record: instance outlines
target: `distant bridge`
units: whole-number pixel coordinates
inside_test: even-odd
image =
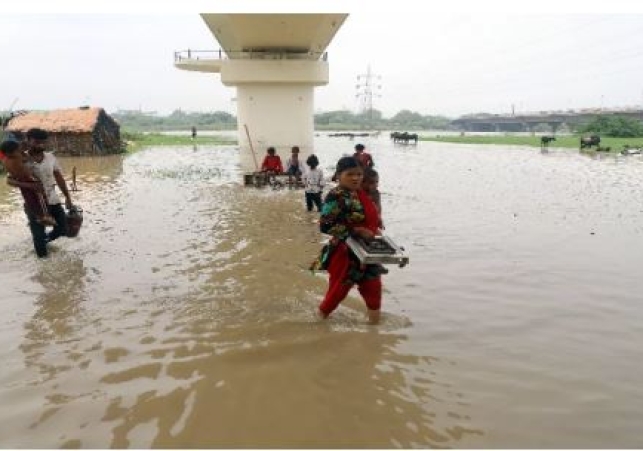
[[[516,115],[496,115],[488,114],[462,117],[452,121],[451,124],[455,127],[466,131],[479,132],[528,132],[533,131],[535,127],[541,124],[549,125],[554,133],[563,125],[574,126],[586,124],[601,116],[622,116],[636,119],[643,122],[643,110],[639,109],[615,110],[605,110],[595,109],[570,112],[545,112]]]

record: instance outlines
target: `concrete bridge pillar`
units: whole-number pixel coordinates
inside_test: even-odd
[[[254,168],[248,135],[252,141],[252,147],[260,161],[268,147],[274,146],[283,160],[289,154],[292,146],[299,146],[303,158],[313,152],[314,120],[314,87],[328,83],[328,61],[266,60],[230,60],[221,68],[221,79],[224,85],[237,87],[237,97],[238,135],[243,168]]]
[[[293,146],[300,146],[302,160],[313,151],[314,121],[314,87],[328,84],[329,73],[326,49],[348,14],[201,14],[203,19],[224,50],[223,58],[220,52],[209,52],[210,57],[191,52],[176,52],[175,57],[175,66],[180,69],[221,74],[221,83],[237,88],[238,137],[243,171],[256,170],[250,144],[255,151],[257,162],[261,163],[267,147],[274,146],[284,162]]]

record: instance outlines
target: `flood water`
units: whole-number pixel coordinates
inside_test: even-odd
[[[643,446],[643,195],[643,161],[639,156],[593,158],[571,151],[495,146],[475,146],[422,142],[415,146],[394,146],[385,136],[365,140],[379,170],[386,233],[407,249],[411,263],[405,268],[392,267],[384,280],[383,323],[376,327],[366,325],[364,305],[354,293],[327,322],[319,323],[312,314],[325,290],[326,278],[305,270],[323,241],[314,222],[317,215],[305,212],[302,191],[242,188],[238,152],[233,146],[151,148],[131,155],[61,160],[67,174],[75,164],[79,179],[74,199],[85,209],[85,222],[78,238],[57,240],[48,259],[37,260],[17,194],[0,181],[0,447],[61,447],[394,448],[399,447],[626,448]],[[353,140],[317,136],[316,149],[327,175],[339,155],[352,152]]]

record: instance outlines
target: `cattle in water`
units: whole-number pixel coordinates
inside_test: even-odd
[[[551,141],[555,141],[557,139],[553,136],[542,136],[541,139],[541,149],[545,149],[548,148],[549,144]]]
[[[352,140],[356,137],[368,137],[370,133],[358,133],[346,132],[342,132],[340,133],[332,133],[327,135],[330,137],[347,137]]]
[[[390,136],[394,143],[398,143],[409,144],[410,141],[413,141],[414,144],[417,144],[419,136],[415,133],[411,134],[407,132],[394,132],[390,134]]]
[[[580,148],[581,150],[585,148],[590,148],[594,146],[599,147],[601,140],[599,135],[592,135],[588,137],[581,137],[580,140]]]

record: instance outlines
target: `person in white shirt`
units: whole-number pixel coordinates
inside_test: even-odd
[[[300,150],[298,146],[293,146],[291,150],[291,155],[286,164],[286,172],[288,175],[288,183],[292,188],[292,178],[294,175],[296,184],[300,181],[302,174],[301,166],[299,158],[299,154]]]
[[[45,226],[39,222],[37,217],[26,208],[25,212],[27,216],[35,250],[39,258],[48,256],[47,243],[67,234],[67,226],[66,215],[56,189],[57,185],[65,198],[65,204],[68,210],[72,207],[72,201],[60,165],[53,154],[45,151],[47,145],[48,135],[45,130],[34,128],[29,130],[26,135],[28,152],[28,159],[25,164],[43,186],[49,212],[56,222],[56,226],[48,233],[46,233]],[[7,178],[7,183],[12,186],[33,189],[34,182],[21,182],[11,178]]]
[[[322,195],[324,184],[323,170],[319,168],[319,159],[313,153],[306,159],[306,163],[309,167],[309,170],[304,174],[302,180],[304,184],[306,205],[307,207],[307,211],[311,212],[314,204],[317,210],[320,213],[322,205]]]

